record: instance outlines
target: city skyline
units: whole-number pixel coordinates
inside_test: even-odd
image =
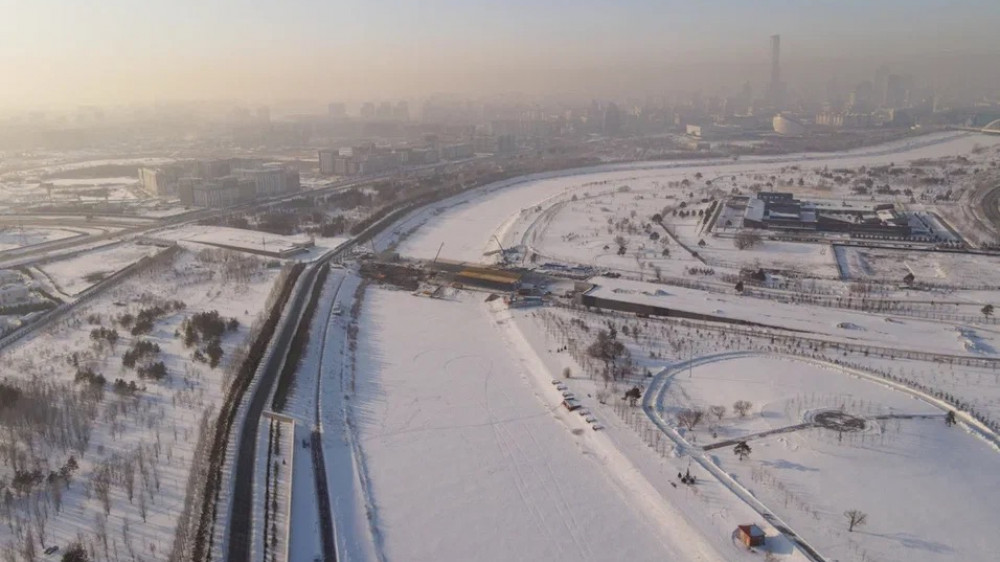
[[[931,69],[927,82],[954,83],[948,72],[981,73],[985,88],[1000,82],[993,67],[960,61],[1000,52],[1000,41],[992,31],[1000,22],[1000,17],[988,2],[967,2],[960,6],[938,1],[880,3],[877,10],[862,2],[825,3],[803,7],[779,0],[750,4],[732,2],[721,9],[633,0],[616,4],[595,1],[546,4],[436,1],[417,5],[384,6],[353,2],[250,3],[240,0],[210,4],[150,2],[138,7],[120,1],[105,4],[98,10],[50,1],[12,5],[0,29],[0,71],[10,78],[0,98],[0,107],[38,108],[84,104],[148,103],[189,99],[239,98],[264,102],[292,98],[359,100],[422,96],[441,91],[475,95],[511,91],[533,94],[617,95],[665,90],[735,88],[749,78],[764,87],[770,58],[768,36],[782,36],[782,78],[787,82],[818,83],[826,73],[867,75],[881,62]]]

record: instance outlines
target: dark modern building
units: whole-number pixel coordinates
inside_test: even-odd
[[[796,199],[792,193],[772,192],[761,192],[747,201],[743,217],[743,228],[749,228],[780,231],[804,231],[835,232],[892,237],[908,237],[912,233],[907,216],[898,212],[893,204],[889,203],[865,206],[849,207],[828,206]]]

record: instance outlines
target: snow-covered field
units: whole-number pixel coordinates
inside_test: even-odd
[[[913,274],[917,280],[932,284],[974,288],[987,287],[994,288],[1000,285],[1000,257],[939,252],[931,252],[838,246],[836,254],[840,262],[842,270],[846,271],[849,279],[865,279],[886,280],[898,283],[909,273]]]
[[[701,408],[707,415],[692,433],[679,429],[696,448],[811,421],[819,411],[840,409],[870,419],[868,430],[839,438],[837,432],[818,428],[748,439],[753,450],[749,459],[741,462],[734,456],[732,443],[706,453],[823,555],[832,559],[899,560],[989,560],[988,549],[993,548],[986,529],[995,508],[981,492],[998,486],[992,469],[1000,460],[992,444],[964,431],[962,426],[946,427],[943,411],[892,387],[803,361],[773,358],[759,353],[747,358],[723,360],[681,370],[671,378],[662,402],[663,418],[676,427],[675,415],[683,408]],[[570,366],[574,377],[564,381],[606,424],[615,420],[612,409],[589,398],[603,389],[599,376],[576,363],[560,347],[580,338],[580,332],[561,334],[540,318],[541,309],[513,311],[517,328],[555,372]],[[641,346],[627,339],[639,364],[648,364],[639,351],[650,344],[667,364],[685,362],[667,358],[678,353],[684,358],[742,347],[737,340],[720,346],[718,338],[676,330],[666,339],[647,322]],[[959,378],[995,396],[994,376],[986,373],[965,377],[953,366],[944,374],[936,363],[880,361],[938,388],[952,389]],[[723,534],[727,524],[747,523],[754,518],[739,515],[732,502],[741,503],[733,494],[717,493],[708,498],[716,481],[699,473],[700,509],[730,514],[703,532]],[[848,534],[844,510],[859,509],[869,514],[869,525]],[[642,457],[645,446],[638,449],[612,425],[608,430],[626,455]],[[655,463],[677,466],[673,471],[660,469],[666,477],[688,466],[689,454]],[[731,406],[738,399],[753,403],[746,418],[739,417]],[[650,428],[624,425],[622,432],[634,432],[648,440]],[[873,419],[895,414],[926,415],[929,419]],[[726,407],[721,421],[706,411],[715,404]],[[702,351],[673,347],[671,340],[684,340]],[[934,516],[955,513],[955,527]],[[618,383],[612,397],[631,384]],[[574,314],[556,310],[557,316],[576,318]],[[585,319],[602,325],[605,320],[598,317]],[[929,489],[925,498],[912,491]],[[872,368],[886,368],[873,359]],[[968,502],[970,513],[961,512]]]
[[[39,267],[63,294],[71,296],[76,295],[110,275],[127,267],[144,257],[154,255],[164,249],[155,246],[124,243],[100,248],[96,250],[82,253],[66,259],[46,263]]]
[[[663,560],[720,560],[730,558],[703,539],[657,498],[641,495],[651,488],[615,455],[605,454],[606,439],[576,414],[564,411],[555,397],[542,393],[534,378],[549,378],[505,343],[479,294],[456,295],[453,300],[434,300],[376,288],[367,294],[360,328],[358,394],[351,400],[359,418],[359,437],[367,462],[386,557],[416,560],[509,560],[512,556],[525,560]]]
[[[394,554],[428,536],[465,545],[468,531],[454,538],[443,522],[419,520],[417,513],[458,503],[436,487],[432,476],[446,471],[456,489],[490,490],[493,480],[468,482],[466,472],[491,466],[489,453],[477,464],[464,460],[470,446],[490,440],[476,433],[494,426],[496,368],[502,351],[516,355],[536,379],[554,378],[565,366],[575,377],[564,382],[607,428],[593,436],[595,451],[615,451],[612,475],[626,472],[651,485],[666,512],[655,521],[706,541],[715,558],[738,559],[727,534],[737,524],[762,521],[754,510],[773,512],[830,560],[990,560],[995,546],[987,526],[995,512],[983,490],[996,489],[997,452],[982,439],[943,423],[943,412],[900,391],[809,364],[756,358],[713,363],[693,369],[691,379],[675,380],[676,404],[703,406],[746,398],[757,404],[748,418],[715,420],[716,438],[701,427],[694,449],[662,446],[660,430],[619,402],[624,383],[616,383],[607,404],[595,399],[603,390],[595,361],[572,359],[566,348],[586,348],[595,334],[572,323],[587,322],[594,329],[616,319],[560,309],[543,323],[535,311],[494,312],[504,339],[480,333],[471,318],[456,316],[449,309],[472,306],[463,296],[439,302],[380,290],[370,292],[363,316],[359,381],[366,381],[362,434],[387,553]],[[828,293],[848,297],[848,284],[839,282],[838,257],[830,245],[768,241],[754,249],[738,251],[729,238],[704,232],[708,202],[754,181],[768,189],[795,191],[818,197],[867,200],[867,195],[850,194],[847,183],[823,180],[842,169],[903,164],[915,160],[970,155],[976,146],[995,149],[1000,139],[957,133],[940,134],[833,155],[796,155],[733,161],[652,163],[560,172],[487,186],[409,215],[375,242],[379,249],[395,246],[403,257],[450,259],[494,264],[500,247],[520,249],[519,259],[549,260],[617,269],[648,279],[658,275],[690,275],[691,268],[733,272],[742,267],[780,268],[819,278]],[[995,356],[998,332],[990,328],[743,298],[715,282],[712,292],[597,278],[605,295],[797,330],[810,338],[969,356]],[[641,374],[705,354],[738,349],[768,350],[784,344],[766,335],[735,335],[638,319],[627,324],[644,332],[624,337],[636,363],[631,381],[647,381]],[[869,417],[902,413],[928,415],[932,418],[873,420],[865,431],[842,439],[819,427],[752,440],[751,459],[740,463],[729,448],[712,451],[723,471],[699,472],[700,485],[677,495],[673,474],[691,463],[690,453],[711,442],[807,421],[816,409],[842,407]],[[988,369],[883,359],[843,351],[836,358],[900,377],[995,413],[997,401],[995,373]],[[968,259],[928,253],[935,257],[912,268],[916,279],[941,284],[977,278]],[[492,492],[499,499],[476,507],[502,514],[519,504],[516,482]],[[848,534],[843,511],[857,508],[869,513],[868,525]],[[882,257],[868,275],[895,276],[900,265]],[[496,537],[517,533],[526,549],[539,540],[514,527],[497,527]],[[991,303],[997,293],[966,291],[953,299]],[[533,393],[546,405],[559,397],[537,379]],[[547,504],[520,509],[563,522]],[[931,176],[952,165],[925,161],[917,166]],[[776,554],[800,556],[779,535]],[[662,213],[667,230],[650,224],[653,213]],[[535,442],[522,436],[515,443],[527,449],[529,457]],[[941,294],[909,295],[909,299],[941,299]],[[551,323],[558,316],[564,331],[553,334]],[[430,436],[445,430],[453,434],[451,440]],[[758,497],[738,492],[741,483]],[[477,530],[477,518],[462,522]],[[417,326],[400,319],[422,318]],[[954,513],[954,524],[941,521]]]
[[[303,247],[313,241],[315,245],[291,256],[293,259],[306,260],[313,259],[331,249],[338,247],[348,240],[346,237],[315,238],[305,234],[291,235],[281,235],[258,231],[226,227],[198,225],[185,225],[180,227],[164,230],[157,233],[157,237],[182,242],[194,247],[207,247],[220,246],[252,252],[265,252],[280,253]]]
[[[12,181],[0,182],[0,202],[5,204],[62,202],[75,202],[131,201],[137,200],[138,178],[116,178],[70,179],[57,179],[44,183],[33,181],[18,182]]]
[[[795,164],[810,168],[875,166],[921,159],[968,154],[976,147],[991,147],[1000,144],[1000,138],[966,133],[942,133],[890,144],[834,154],[810,154],[763,158],[747,158],[736,161],[646,163],[624,166],[610,166],[545,175],[543,179],[529,179],[518,182],[504,182],[505,188],[486,187],[474,194],[466,194],[442,203],[401,225],[401,229],[427,223],[399,246],[401,254],[432,259],[443,241],[442,257],[463,261],[492,262],[496,258],[483,256],[496,249],[495,233],[506,244],[519,244],[528,225],[518,225],[517,215],[539,207],[543,210],[574,195],[582,198],[604,192],[616,192],[618,196],[633,197],[637,194],[660,193],[677,197],[693,189],[686,186],[671,187],[671,182],[692,181],[695,173],[702,172],[706,178],[699,181],[699,189],[705,189],[705,181],[730,176],[746,177],[748,182],[758,175],[764,180],[770,175]],[[587,224],[577,224],[579,232],[586,232]],[[834,266],[832,255],[822,261]],[[591,217],[577,215],[578,219],[589,222]],[[629,189],[625,192],[618,191],[626,184]],[[672,254],[679,250],[673,245]]]
[[[992,330],[976,328],[950,322],[898,317],[891,315],[763,300],[732,293],[727,294],[623,279],[593,278],[596,287],[587,294],[597,297],[654,306],[798,331],[804,336],[831,341],[836,341],[958,355],[995,355],[1000,346],[1000,335]],[[969,349],[964,335],[972,334],[985,345],[977,349]]]
[[[946,427],[942,411],[897,390],[800,361],[755,357],[707,363],[679,373],[671,380],[660,404],[665,418],[673,418],[680,409],[724,405],[729,409],[721,420],[711,419],[685,436],[703,446],[718,441],[747,438],[753,453],[741,462],[728,446],[708,451],[710,457],[779,514],[824,555],[836,559],[932,561],[992,559],[996,544],[990,531],[996,508],[991,495],[982,492],[1000,488],[1000,456],[991,445],[957,427]],[[869,421],[864,431],[839,433],[823,427],[753,438],[751,434],[802,423],[810,414],[825,409],[841,410]],[[844,511],[858,508],[868,514],[868,524],[849,534]],[[749,400],[754,406],[744,419],[730,409],[736,400]],[[925,415],[929,418],[874,419],[886,415]]]
[[[83,232],[66,229],[33,227],[22,228],[10,227],[5,227],[0,232],[0,251],[4,251],[13,249],[26,247],[53,241],[65,239],[83,234]]]
[[[47,398],[37,415],[60,430],[42,434],[42,428],[29,424],[15,433],[20,439],[32,435],[33,441],[21,440],[8,454],[2,467],[5,486],[11,486],[14,466],[40,470],[43,476],[61,469],[72,455],[79,467],[69,477],[34,485],[14,497],[12,508],[3,514],[0,543],[6,552],[24,552],[26,542],[63,547],[80,540],[95,560],[134,559],[165,560],[169,557],[177,519],[181,512],[200,432],[208,425],[204,416],[219,405],[236,349],[243,345],[270,292],[279,271],[230,256],[208,256],[182,252],[171,261],[139,273],[83,305],[65,317],[5,349],[1,360],[4,384],[22,388],[23,400]],[[223,354],[216,368],[195,356],[207,353],[204,341],[192,347],[184,346],[182,321],[198,313],[214,311],[237,322],[219,338]],[[140,340],[157,345],[159,350],[137,361],[137,366],[164,365],[166,377],[140,376],[138,370],[124,365],[123,356]],[[156,307],[148,333],[132,335],[141,311]],[[117,332],[115,344],[93,332],[101,328]],[[17,411],[6,410],[5,419],[16,422]],[[105,378],[99,385],[95,379],[98,374]]]

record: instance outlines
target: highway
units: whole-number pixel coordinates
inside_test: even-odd
[[[226,555],[228,560],[241,561],[251,560],[253,527],[255,512],[253,489],[257,452],[259,422],[285,361],[286,357],[306,306],[311,300],[320,270],[333,258],[340,255],[350,247],[349,243],[307,267],[297,281],[297,287],[286,307],[287,316],[270,342],[270,351],[257,371],[259,378],[247,399],[241,433],[230,438],[236,449],[230,481],[232,485],[227,526]]]

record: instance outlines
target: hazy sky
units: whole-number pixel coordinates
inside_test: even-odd
[[[720,69],[742,64],[767,66],[769,34],[780,33],[789,70],[798,62],[816,59],[858,60],[867,63],[933,53],[1000,52],[1000,4],[997,0],[737,1],[598,0],[412,0],[0,0],[0,105],[148,102],[159,100],[228,97],[265,101],[282,98],[353,99],[420,95],[436,91],[481,93],[501,90],[539,92],[592,90],[602,94],[620,89],[667,87],[670,72],[709,63]]]

